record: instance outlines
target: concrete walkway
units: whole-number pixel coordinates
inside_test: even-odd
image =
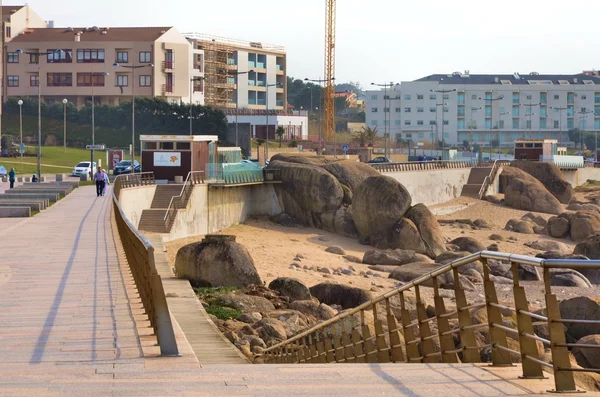
[[[24,221],[0,228],[0,396],[278,396],[313,395],[325,396],[369,395],[411,396],[520,396],[553,388],[549,380],[518,380],[519,367],[492,369],[470,365],[421,365],[415,364],[361,365],[200,365],[176,321],[174,325],[182,357],[165,358],[156,356],[158,350],[133,288],[119,244],[113,237],[115,232],[110,216],[111,197],[96,198],[93,187],[81,187],[46,211]]]

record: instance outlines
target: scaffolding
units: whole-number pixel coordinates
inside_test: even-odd
[[[204,49],[205,69],[205,104],[217,108],[226,108],[235,107],[234,93],[236,88],[234,75],[231,74],[233,66],[231,60],[234,59],[235,49],[230,45],[214,41],[197,41],[197,49]]]

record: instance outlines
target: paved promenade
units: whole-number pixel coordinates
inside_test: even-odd
[[[19,222],[0,220],[0,396],[265,396],[290,396],[299,395],[322,396],[374,395],[407,396],[516,396],[552,389],[551,382],[517,380],[518,367],[493,369],[473,366],[391,364],[387,365],[204,365],[199,362],[177,323],[174,324],[182,357],[166,358],[156,357],[158,351],[127,272],[111,220],[111,197],[96,198],[94,187],[82,187],[39,215]]]

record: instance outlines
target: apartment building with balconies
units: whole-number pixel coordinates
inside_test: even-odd
[[[43,102],[50,103],[65,99],[80,107],[91,101],[93,95],[95,104],[117,105],[125,101],[130,102],[132,97],[160,98],[173,102],[203,102],[202,91],[194,92],[191,99],[191,76],[199,73],[193,69],[193,60],[198,51],[193,51],[189,42],[174,27],[137,27],[125,28],[94,27],[90,28],[28,28],[6,44],[6,89],[8,97],[37,96],[39,88]]]

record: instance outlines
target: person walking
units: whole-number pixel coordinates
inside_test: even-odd
[[[94,175],[93,178],[94,182],[95,180],[97,197],[98,197],[102,194],[104,187],[105,182],[104,178],[104,174],[101,167],[98,167],[97,171]]]
[[[11,168],[11,169],[8,174],[9,177],[10,189],[14,188],[14,184],[16,179],[16,173],[14,169],[15,168]]]
[[[105,196],[107,188],[107,187],[110,183],[109,178],[105,170],[102,170],[102,171],[104,178],[104,184],[102,192],[102,196]]]

